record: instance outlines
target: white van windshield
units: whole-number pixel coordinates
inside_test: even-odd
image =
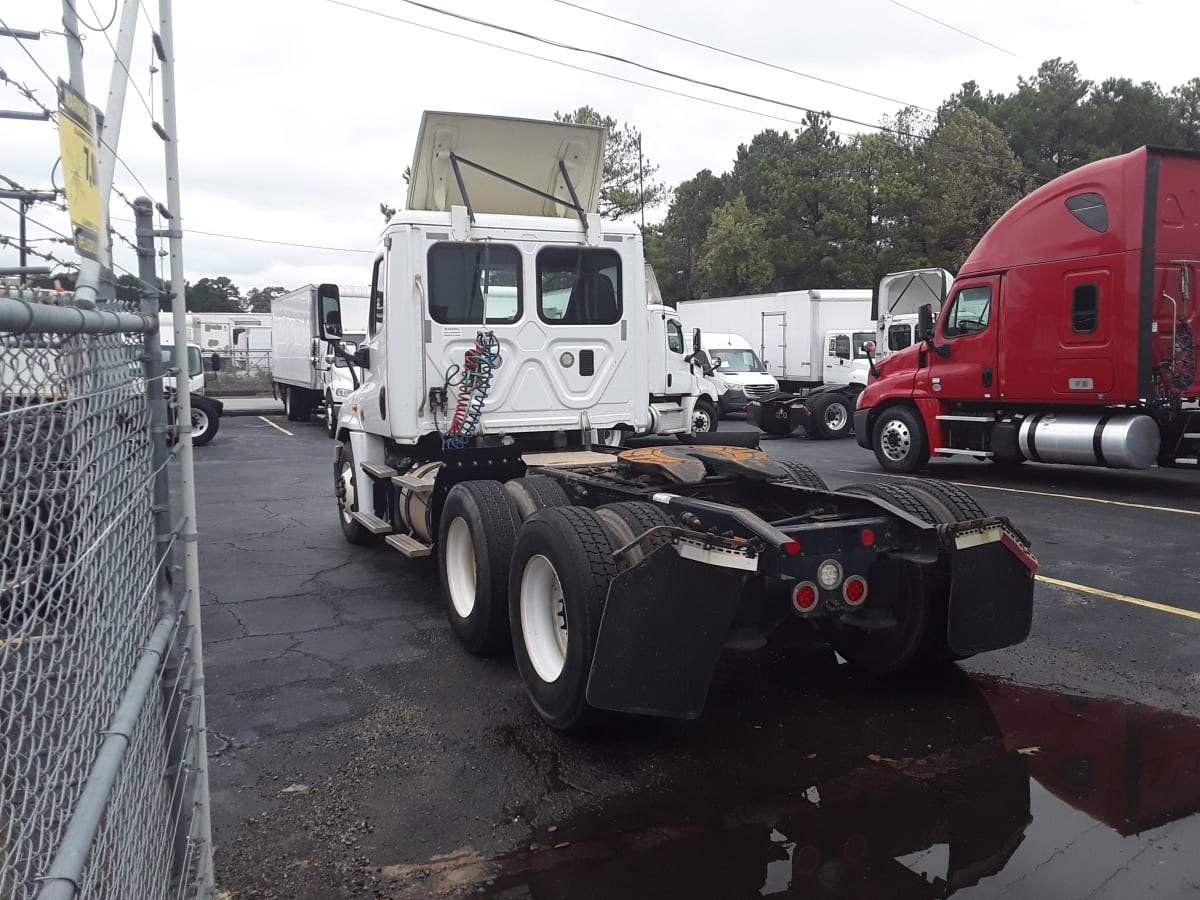
[[[724,372],[766,372],[765,368],[753,350],[747,349],[739,349],[723,348],[709,351],[710,357],[714,360],[720,360],[722,364],[720,370]]]

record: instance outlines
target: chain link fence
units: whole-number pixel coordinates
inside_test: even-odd
[[[176,543],[186,523],[170,521],[166,413],[156,319],[111,306],[101,312],[52,303],[0,286],[0,728],[0,899],[210,897],[211,873],[205,778],[196,778],[203,727],[202,688],[193,684],[195,646],[187,596],[174,583]]]

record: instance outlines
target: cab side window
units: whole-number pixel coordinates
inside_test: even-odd
[[[830,354],[839,358],[849,360],[851,356],[851,343],[849,335],[838,335],[830,339]]]
[[[668,319],[666,323],[667,344],[670,351],[675,353],[684,354],[684,342],[681,324],[676,320],[672,319]]]
[[[964,288],[958,291],[946,315],[943,325],[943,337],[952,338],[980,332],[986,329],[990,319],[990,307],[992,296],[992,287],[987,285]]]
[[[384,301],[383,266],[383,256],[375,260],[372,274],[369,311],[369,333],[372,337],[377,333],[384,320]]]

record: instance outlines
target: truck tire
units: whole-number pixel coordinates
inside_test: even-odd
[[[499,481],[462,481],[452,488],[446,498],[439,522],[438,558],[441,593],[448,620],[459,641],[472,653],[478,655],[495,655],[507,650],[510,645],[508,618],[509,565],[520,520],[515,506]]]
[[[872,444],[877,460],[882,468],[889,472],[911,474],[923,468],[929,462],[930,450],[923,424],[915,411],[907,406],[894,406],[886,409],[880,414],[874,426]]]
[[[951,523],[986,518],[990,515],[984,507],[959,486],[933,479],[912,480],[907,486],[909,490],[922,496],[935,513],[939,523]]]
[[[952,660],[946,640],[946,617],[949,595],[949,579],[936,565],[879,557],[866,576],[870,588],[865,610],[876,609],[893,616],[897,623],[891,628],[867,630],[829,618],[820,621],[820,628],[827,641],[845,659],[864,671],[878,675],[918,671]],[[937,523],[939,516],[928,496],[920,494],[908,485],[872,483],[845,487],[841,491],[882,500],[925,522]]]
[[[703,434],[718,431],[718,415],[716,406],[705,397],[701,397],[696,400],[692,417],[692,425],[691,432],[695,434]]]
[[[331,394],[327,394],[324,403],[325,411],[324,415],[326,432],[330,438],[335,438],[337,431],[337,426],[340,407],[334,404],[333,399]]]
[[[219,428],[219,414],[215,405],[205,397],[193,394],[190,399],[191,407],[191,429],[193,446],[203,446],[209,443],[216,434]]]
[[[821,476],[808,466],[797,461],[785,459],[772,460],[788,471],[790,481],[801,486],[823,491],[829,491],[828,487]]]
[[[597,508],[596,513],[603,523],[617,547],[625,547],[652,528],[675,524],[669,514],[657,504],[644,501],[633,501],[607,504]],[[619,561],[627,568],[636,565],[649,553],[670,542],[670,535],[663,533],[653,535],[629,548]]]
[[[571,505],[568,497],[556,478],[543,475],[533,475],[511,480],[504,483],[504,488],[512,500],[522,523],[540,509],[546,508],[567,506]]]
[[[604,715],[587,704],[585,693],[603,609],[610,583],[620,570],[612,554],[616,548],[601,519],[590,509],[576,507],[543,508],[522,525],[516,541],[509,578],[510,624],[518,669],[535,710],[550,726],[563,731],[583,731],[597,724]]]
[[[287,420],[295,422],[304,420],[308,416],[304,415],[303,402],[298,396],[300,392],[299,389],[288,386],[284,390],[283,401]]]
[[[372,533],[353,518],[351,513],[359,510],[357,482],[352,449],[348,443],[340,443],[335,454],[334,481],[335,497],[337,502],[340,526],[346,540],[354,545],[368,546],[378,543],[380,537]]]
[[[814,435],[822,439],[836,439],[844,437],[850,432],[852,425],[852,408],[843,394],[837,393],[824,393],[816,396],[808,403],[812,416],[812,428]]]

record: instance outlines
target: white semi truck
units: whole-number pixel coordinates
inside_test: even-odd
[[[700,715],[719,654],[729,635],[762,637],[793,615],[811,622],[846,659],[874,672],[891,672],[1018,643],[1029,633],[1035,564],[1020,533],[949,484],[869,485],[834,493],[803,464],[767,458],[753,433],[734,434],[729,446],[685,428],[698,403],[700,333],[686,340],[679,318],[664,307],[649,305],[641,235],[633,224],[603,221],[597,214],[605,131],[591,126],[426,112],[413,161],[407,206],[385,226],[372,267],[366,339],[356,345],[339,344],[344,313],[337,285],[316,287],[321,336],[362,369],[362,382],[342,404],[333,469],[333,492],[341,530],[352,544],[386,543],[408,557],[436,556],[445,613],[460,642],[474,654],[512,652],[534,708],[553,728],[576,730],[600,722],[606,711],[685,717]],[[652,437],[634,450],[605,445],[607,436],[662,432],[670,418],[682,437]],[[670,362],[649,363],[661,349]]]
[[[205,396],[205,380],[201,347],[194,343],[187,343],[184,355],[177,352],[174,339],[173,315],[163,312],[159,316],[159,334],[164,370],[177,370],[180,374],[164,376],[164,388],[174,410],[173,399],[181,376],[185,378],[190,395],[192,441],[194,446],[203,446],[210,442],[217,433],[224,406],[221,401]]]
[[[327,341],[321,339],[317,313],[318,286],[310,284],[272,299],[272,379],[274,395],[283,403],[289,421],[305,421],[321,406],[327,431],[333,437],[341,404],[354,388],[359,373],[353,371],[346,355],[337,355]],[[356,345],[365,338],[367,331],[368,289],[364,286],[340,286],[341,305],[339,333],[343,343]]]

